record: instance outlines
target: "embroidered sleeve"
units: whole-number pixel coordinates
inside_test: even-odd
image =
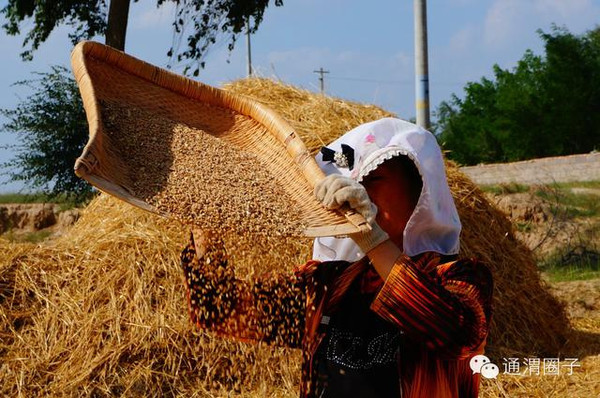
[[[407,256],[400,256],[370,308],[385,319],[397,325],[412,339],[423,342],[428,348],[440,351],[454,358],[466,358],[481,346],[488,334],[491,317],[492,276],[487,267],[477,261],[464,259],[440,264],[438,255],[426,254],[413,261]]]
[[[197,250],[192,234],[189,243],[181,254],[181,264],[184,274],[190,316],[194,324],[203,329],[207,329],[220,336],[233,338],[244,341],[264,342],[272,344],[296,347],[300,346],[304,325],[305,295],[303,280],[293,275],[265,275],[249,281],[237,279],[233,268],[228,263],[227,255],[222,241],[212,236],[203,242],[201,250]]]

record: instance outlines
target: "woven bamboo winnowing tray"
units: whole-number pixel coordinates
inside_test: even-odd
[[[75,166],[75,173],[103,191],[140,208],[165,216],[177,218],[178,214],[165,214],[143,198],[137,197],[133,188],[137,176],[144,172],[143,168],[132,170],[127,154],[114,147],[103,128],[109,109],[106,104],[117,104],[123,108],[142,109],[148,114],[198,128],[224,141],[240,150],[253,154],[273,173],[278,183],[301,210],[303,233],[308,236],[332,236],[345,235],[370,229],[363,216],[348,210],[343,213],[327,210],[313,197],[313,187],[324,175],[297,134],[282,118],[258,102],[203,84],[154,66],[104,45],[93,42],[82,42],[75,47],[71,57],[72,67],[81,93],[89,127],[89,140]],[[247,132],[235,125],[249,120],[258,128]],[[152,139],[153,133],[150,129],[146,135],[138,139]],[[148,154],[147,163],[152,163],[154,159]],[[166,181],[169,176],[155,176]]]

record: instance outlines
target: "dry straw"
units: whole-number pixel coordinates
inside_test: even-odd
[[[78,223],[58,239],[41,245],[15,244],[0,240],[0,396],[197,396],[296,397],[299,379],[299,351],[221,340],[193,328],[188,318],[178,255],[187,239],[188,229],[106,196],[99,196],[85,211]],[[494,324],[489,347],[490,355],[502,369],[501,358],[512,355],[521,357],[568,356],[579,357],[581,366],[572,376],[540,377],[500,376],[499,381],[483,380],[483,397],[548,396],[590,397],[599,395],[600,363],[596,355],[600,352],[598,320],[578,321],[571,334],[563,307],[549,292],[540,278],[530,253],[514,236],[511,224],[453,164],[448,164],[449,181],[464,225],[462,241],[463,254],[476,256],[489,263],[495,278]],[[390,114],[378,108],[334,99],[265,79],[240,80],[226,86],[227,90],[251,96],[273,108],[290,122],[313,151],[353,127]],[[293,265],[304,262],[310,254],[310,240],[275,237],[255,239],[226,236],[225,241],[238,275],[251,276],[265,272],[290,272]],[[561,350],[561,343],[568,338],[571,342]]]

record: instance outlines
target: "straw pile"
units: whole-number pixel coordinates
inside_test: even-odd
[[[97,396],[193,396],[297,396],[300,357],[298,351],[222,340],[193,328],[188,318],[178,255],[187,239],[187,229],[106,196],[100,196],[86,209],[78,223],[61,238],[42,245],[17,245],[0,240],[0,396],[76,395]],[[449,164],[449,181],[464,224],[462,254],[478,256],[490,265],[496,281],[494,324],[488,354],[500,365],[501,356],[559,356],[562,342],[569,337],[568,322],[561,304],[549,294],[539,277],[530,253],[514,237],[511,224],[454,165]],[[253,79],[231,83],[226,89],[251,96],[275,109],[293,125],[313,151],[358,124],[390,115],[379,108],[335,100],[264,79]],[[266,238],[236,240],[234,236],[224,236],[237,276],[251,277],[267,271],[290,272],[292,265],[304,262],[310,256],[310,241],[306,239]],[[554,391],[569,391],[569,396],[590,396],[590,383],[574,388],[572,384],[592,379],[598,372],[600,361],[585,361],[577,377],[535,379],[530,385],[542,395]],[[518,393],[528,390],[528,380],[500,382],[484,380],[484,396],[498,396],[513,385]],[[584,355],[591,352],[572,349],[567,355]]]
[[[60,238],[45,245],[16,245],[0,239],[0,284],[2,291],[0,298],[0,396],[111,396],[116,395],[135,396],[208,395],[208,391],[217,396],[225,395],[227,391],[252,391],[258,395],[281,395],[282,389],[293,390],[299,381],[298,356],[290,350],[264,347],[217,339],[194,328],[190,323],[186,308],[182,276],[178,264],[179,253],[187,237],[186,229],[102,194],[87,207],[77,225]]]

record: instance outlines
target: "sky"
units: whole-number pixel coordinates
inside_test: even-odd
[[[319,91],[318,73],[313,72],[321,67],[329,72],[325,77],[325,94],[348,100],[377,105],[407,120],[415,115],[413,0],[284,0],[284,7],[275,7],[271,1],[258,32],[251,37],[252,65],[257,75],[274,78],[315,92]],[[575,34],[581,34],[600,25],[600,0],[429,0],[427,4],[430,101],[432,111],[453,94],[462,97],[465,83],[491,77],[494,63],[505,69],[512,69],[527,49],[543,55],[543,44],[536,30],[550,31],[552,24],[565,27]],[[27,62],[21,60],[23,36],[10,36],[0,31],[0,108],[13,109],[32,92],[25,88],[13,86],[13,82],[33,78],[32,72],[49,72],[51,64],[68,66],[72,44],[68,38],[69,28],[63,26],[55,30],[47,41],[35,52],[33,61]],[[166,54],[173,40],[172,23],[175,9],[169,6],[156,9],[156,0],[141,0],[131,5],[125,51],[134,56],[161,67],[167,67],[169,60]],[[247,76],[246,37],[240,37],[234,51],[229,53],[225,37],[206,57],[206,67],[196,79],[210,85],[217,86]],[[19,143],[14,135],[0,131],[0,163],[7,161],[15,154],[8,146]],[[27,184],[8,182],[6,176],[0,176],[0,193],[27,189]],[[172,65],[173,71],[182,72],[184,65]],[[30,20],[20,31],[27,33]],[[7,0],[0,0],[0,8],[6,6]],[[0,116],[0,126],[7,121]]]

